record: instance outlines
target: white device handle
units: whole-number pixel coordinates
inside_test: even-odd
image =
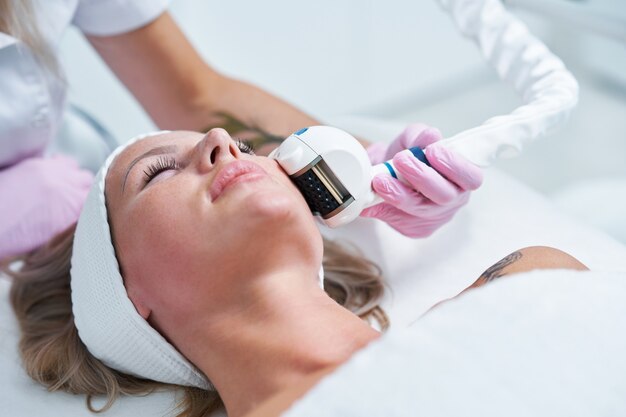
[[[459,153],[475,164],[481,166],[491,165],[497,158],[517,156],[525,144],[548,134],[565,123],[578,98],[578,83],[559,58],[552,54],[542,42],[530,34],[526,26],[506,10],[499,0],[438,0],[443,9],[450,14],[461,33],[475,41],[485,58],[495,69],[501,79],[511,82],[525,104],[509,114],[490,118],[480,126],[462,132],[439,142]]]
[[[371,177],[370,182],[377,175],[382,174],[394,176],[396,178],[400,181],[409,186],[411,185],[402,175],[395,167],[392,160],[387,160],[389,161],[372,166],[370,173]],[[373,190],[365,197],[365,201],[363,204],[363,209],[380,203],[384,201],[382,197],[377,194]],[[393,171],[393,174],[390,172]]]
[[[384,202],[383,198],[372,190],[365,196],[362,209],[364,209],[380,203]],[[391,175],[388,168],[384,163],[381,163],[373,166],[372,167],[370,172],[371,176],[370,183],[374,176],[381,174]],[[406,184],[409,184],[401,176],[395,168],[392,161],[387,161],[387,163],[391,164],[395,172],[398,179]]]

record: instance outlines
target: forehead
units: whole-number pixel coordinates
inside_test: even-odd
[[[192,147],[201,140],[204,135],[196,132],[182,131],[175,131],[147,137],[127,146],[120,154],[115,157],[107,171],[105,185],[107,195],[111,195],[112,190],[119,189],[130,165],[147,152],[156,148],[164,146],[174,146],[180,151]]]
[[[126,168],[133,161],[148,151],[161,146],[175,145],[184,148],[195,145],[204,135],[196,132],[180,131],[169,132],[141,139],[125,148],[120,154],[116,156],[109,169],[109,174],[113,171]]]

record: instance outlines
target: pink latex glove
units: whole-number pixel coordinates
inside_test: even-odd
[[[385,201],[362,211],[361,216],[376,218],[386,222],[399,232],[409,237],[426,237],[451,219],[460,207],[468,202],[470,191],[477,189],[482,184],[482,170],[462,157],[434,143],[443,137],[438,130],[422,124],[411,124],[390,144],[376,143],[368,147],[367,151],[373,165],[391,159],[397,170],[412,186],[408,186],[389,175],[377,175],[372,182],[372,187]],[[401,151],[416,146],[422,147],[432,168],[419,160],[407,151]]]
[[[90,172],[80,168],[75,160],[64,156],[54,156],[47,158],[38,157],[24,160],[12,166],[0,170],[0,259],[27,252],[41,245],[76,221],[94,177]]]

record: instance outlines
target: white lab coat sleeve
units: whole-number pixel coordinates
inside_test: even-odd
[[[87,35],[104,36],[115,35],[131,31],[146,25],[162,14],[167,8],[169,0],[80,0],[73,19],[73,24]]]

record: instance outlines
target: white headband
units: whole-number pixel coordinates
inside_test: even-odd
[[[107,159],[97,175],[83,207],[75,232],[71,265],[71,287],[72,309],[79,336],[91,354],[111,368],[135,376],[161,382],[211,390],[215,389],[203,373],[192,364],[141,317],[127,295],[112,242],[105,201],[105,180],[108,169],[115,157],[131,144],[146,137],[167,133],[167,130],[138,136],[116,149]],[[323,289],[323,267],[319,273],[320,285]]]

